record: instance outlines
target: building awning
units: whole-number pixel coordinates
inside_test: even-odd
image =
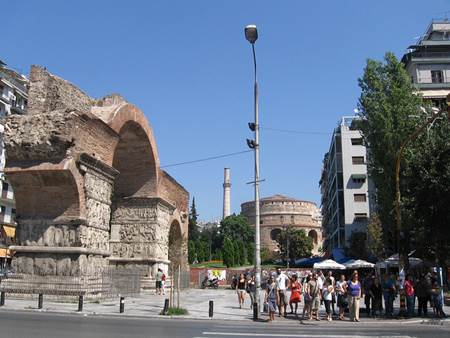
[[[15,236],[16,228],[11,226],[3,225],[3,228],[5,233],[7,237],[14,238]]]
[[[10,250],[6,248],[0,248],[0,258],[9,258],[10,256]]]
[[[422,89],[418,91],[422,96],[424,98],[431,98],[429,99],[436,98],[444,98],[449,94],[450,90],[448,89],[442,89],[430,90]]]

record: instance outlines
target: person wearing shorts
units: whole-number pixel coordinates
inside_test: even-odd
[[[280,268],[278,268],[277,271],[276,283],[278,295],[278,300],[279,316],[283,316],[286,317],[286,312],[288,303],[287,296],[287,288],[289,280],[289,278],[282,272]]]
[[[160,268],[159,267],[157,273],[155,277],[156,283],[156,293],[157,295],[161,295],[162,293],[162,279],[164,274]]]
[[[247,281],[244,275],[244,274],[241,273],[239,276],[236,287],[237,293],[238,294],[239,308],[243,308],[242,307],[244,304],[246,292],[247,285]]]
[[[308,291],[311,298],[311,309],[309,319],[312,320],[313,318],[318,321],[320,320],[318,313],[320,305],[320,293],[319,286],[317,282],[317,274],[314,273],[311,280],[308,283]]]

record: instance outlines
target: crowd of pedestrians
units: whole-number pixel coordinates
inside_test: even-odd
[[[376,317],[385,316],[389,318],[394,317],[394,301],[400,294],[399,279],[392,275],[386,274],[380,278],[371,273],[367,273],[362,278],[357,270],[347,277],[342,273],[337,280],[329,270],[325,276],[322,271],[311,272],[304,278],[294,272],[285,272],[278,268],[274,274],[269,274],[265,286],[264,310],[269,313],[269,321],[275,320],[275,316],[286,317],[288,312],[298,318],[299,304],[303,303],[301,320],[347,320],[347,312],[349,321],[360,322],[360,302],[364,299],[366,317]],[[443,310],[443,302],[436,275],[430,273],[415,277],[408,274],[402,288],[406,298],[406,313],[408,317],[428,315],[428,303],[432,307],[434,316],[441,318],[446,316]],[[246,293],[250,294],[250,309],[253,305],[256,285],[254,276],[242,274],[237,279],[236,287],[240,308],[244,306]],[[321,317],[320,312],[323,305],[326,314]],[[416,304],[417,297],[417,313],[415,310]],[[338,307],[338,313],[334,310]]]

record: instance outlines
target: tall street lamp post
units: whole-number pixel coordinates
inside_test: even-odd
[[[447,107],[446,111],[433,108],[432,115],[410,135],[402,142],[396,156],[395,176],[396,184],[396,199],[395,203],[397,239],[397,247],[399,254],[399,275],[403,276],[402,279],[402,287],[403,285],[403,280],[406,274],[405,272],[409,267],[408,255],[401,248],[402,227],[401,212],[401,203],[400,180],[400,172],[401,160],[406,146],[417,138],[426,128],[434,123],[436,119],[440,118],[443,112],[447,112],[447,116],[450,120],[450,93],[446,99]],[[400,296],[400,315],[404,315],[406,312],[405,295],[402,289]]]
[[[260,309],[261,275],[260,239],[260,203],[259,186],[260,182],[259,165],[259,122],[258,99],[257,67],[255,49],[255,43],[258,38],[258,32],[255,25],[249,25],[245,27],[245,37],[250,43],[252,47],[254,66],[254,123],[249,123],[249,127],[254,133],[254,140],[247,139],[247,143],[250,148],[254,149],[254,158],[255,162],[254,167],[254,187],[255,209],[255,277],[256,287],[253,308],[253,319],[257,320],[259,315]]]

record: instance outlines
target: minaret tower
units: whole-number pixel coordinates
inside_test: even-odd
[[[230,215],[230,207],[231,209],[230,202],[230,191],[231,187],[230,178],[230,168],[224,168],[224,173],[223,194],[223,219],[228,216]]]

